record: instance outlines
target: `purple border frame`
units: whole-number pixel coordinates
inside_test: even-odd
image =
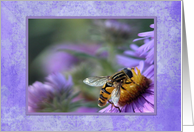
[[[27,16],[26,19],[26,115],[141,115],[141,116],[145,115],[145,116],[149,115],[154,116],[152,115],[157,115],[157,95],[156,97],[157,90],[156,85],[157,87],[157,17],[155,16],[148,16],[150,17],[142,16],[131,16],[127,17],[117,16],[92,16],[94,17],[88,16],[44,16],[46,17],[38,16]],[[36,112],[32,113],[28,112],[28,92],[28,20],[30,19],[154,19],[154,57],[154,112],[152,113],[86,113],[62,112]]]

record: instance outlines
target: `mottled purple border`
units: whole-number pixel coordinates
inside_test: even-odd
[[[1,56],[1,72],[2,76],[1,81],[1,129],[4,131],[18,130],[16,131],[66,131],[70,130],[75,131],[89,131],[93,130],[98,131],[174,131],[181,131],[181,51],[181,1],[83,1],[6,1],[2,1],[1,4]],[[25,107],[26,67],[26,50],[26,44],[25,40],[26,36],[26,28],[25,24],[26,20],[26,16],[109,16],[157,16],[157,115],[152,116],[128,115],[108,115],[104,116],[98,115],[56,115],[58,116],[51,115],[47,116],[45,115],[26,115]]]
[[[156,62],[156,63],[154,63],[154,99],[154,112],[150,113],[96,113],[85,113],[67,112],[36,112],[34,113],[28,112],[28,101],[27,103],[28,97],[28,61],[28,25],[28,20],[31,19],[154,19],[154,40],[154,49],[156,49],[157,49],[157,45],[156,41],[157,35],[157,28],[156,17],[152,16],[145,17],[145,16],[140,17],[138,16],[127,17],[115,16],[114,17],[108,16],[102,17],[104,16],[93,16],[95,17],[87,16],[80,16],[56,17],[44,17],[32,16],[34,17],[29,16],[31,17],[26,17],[26,59],[26,82],[26,114],[29,115],[143,115],[156,115],[157,113],[157,108],[156,110],[157,104],[156,100],[157,96],[156,95],[157,91],[156,87],[157,79],[156,74],[157,76],[157,70],[156,72],[157,67],[157,54],[156,50],[154,52],[154,62]]]

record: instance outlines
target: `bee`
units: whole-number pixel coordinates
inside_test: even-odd
[[[135,69],[138,71],[137,75],[133,67],[131,70],[130,68],[124,68],[124,69],[118,72],[117,72],[111,76],[98,76],[90,77],[86,78],[83,82],[88,85],[91,86],[102,86],[100,91],[100,95],[98,101],[98,106],[101,107],[106,105],[108,101],[113,106],[119,109],[120,113],[121,112],[120,108],[116,105],[119,103],[119,105],[125,105],[127,102],[128,104],[130,103],[143,93],[144,93],[147,88],[148,88],[150,83],[151,83],[150,80],[143,76],[137,68]],[[111,97],[111,101],[109,100]]]

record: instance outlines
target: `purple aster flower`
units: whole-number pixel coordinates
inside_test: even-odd
[[[134,57],[139,57],[136,51],[137,51],[139,47],[135,44],[131,44],[130,46],[131,50],[128,50],[124,51],[124,54],[127,55]],[[141,58],[145,58],[147,56],[143,55],[142,54]]]
[[[147,32],[139,33],[138,35],[139,37],[143,37],[144,38],[139,38],[134,40],[133,42],[144,39],[144,44],[137,49],[136,52],[137,53],[139,57],[141,57],[145,56],[146,60],[144,61],[150,64],[153,64],[154,60],[154,31],[149,31]],[[154,24],[153,24],[149,26],[152,28],[154,28]]]
[[[74,102],[70,101],[75,97],[77,97],[71,92],[73,91],[72,88],[73,84],[71,76],[70,75],[68,79],[69,80],[65,79],[63,75],[59,73],[54,73],[56,74],[49,75],[44,83],[38,82],[38,81],[33,84],[33,85],[28,87],[28,112],[64,112],[71,111],[75,110],[80,103],[79,101]]]
[[[116,106],[120,108],[121,112],[137,113],[141,113],[154,112],[154,65],[152,65],[148,68],[142,73],[139,71],[143,71],[144,67],[144,61],[141,61],[135,71],[132,68],[133,76],[132,80],[142,87],[137,87],[137,85],[131,85],[129,90],[124,94],[124,91],[121,91],[121,95],[118,104],[114,106]],[[119,109],[115,107],[110,104],[105,108],[99,111],[99,112],[104,113],[120,113]],[[125,97],[125,101],[120,101],[124,99]],[[135,86],[134,88],[131,87]],[[139,92],[136,92],[137,91]]]
[[[139,47],[136,45],[135,44],[131,44],[130,47],[131,50],[126,50],[123,55],[117,55],[116,57],[118,65],[119,63],[121,66],[128,67],[134,67],[138,65],[141,60],[145,60],[144,69],[146,69],[151,65],[149,64],[153,64],[154,60],[154,31],[150,31],[150,32],[139,33],[138,35],[144,38],[139,38],[134,40],[134,42],[141,40],[144,40],[145,45],[144,43],[143,45]],[[154,24],[153,24],[149,26],[152,28],[154,28]]]
[[[46,57],[48,58],[43,60],[43,65],[44,69],[47,74],[56,72],[60,72],[64,70],[69,70],[72,66],[78,62],[78,59],[72,55],[69,54],[64,52],[52,52]]]
[[[139,56],[136,51],[137,51],[139,47],[137,45],[133,44],[131,44],[130,47],[131,50],[127,50],[123,52],[125,53],[122,55],[116,55],[117,63],[122,66],[125,67],[135,67],[139,65],[140,61],[145,60],[146,55],[142,55],[140,58]],[[144,69],[145,69],[149,66],[151,65],[147,63],[144,64]]]

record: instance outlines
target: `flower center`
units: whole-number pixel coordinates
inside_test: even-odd
[[[132,81],[129,79],[125,80],[126,83],[122,84],[121,92],[119,102],[120,107],[121,106],[125,106],[123,105],[129,104],[133,101],[135,100],[144,93],[145,93],[146,89],[150,87],[149,86],[151,82],[151,80],[150,80],[141,74],[139,69],[137,68],[136,67],[137,73],[137,75],[133,68],[132,70],[131,70],[133,74],[133,77],[130,79],[134,80]]]

